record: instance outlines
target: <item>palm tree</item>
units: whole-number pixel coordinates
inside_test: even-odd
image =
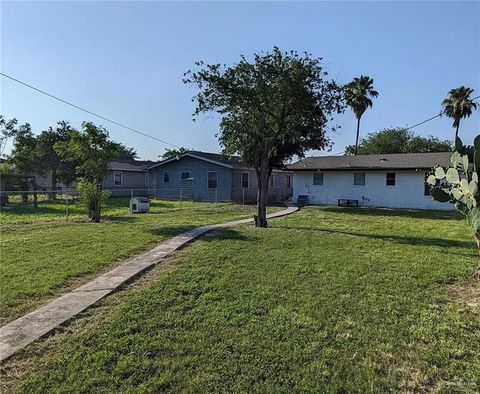
[[[355,149],[354,154],[357,154],[359,138],[360,122],[362,116],[368,107],[372,107],[373,103],[371,99],[372,98],[378,97],[379,93],[373,89],[373,79],[368,76],[361,75],[360,77],[356,77],[349,83],[345,87],[345,95],[347,103],[352,109],[357,119],[357,125]]]
[[[455,136],[455,140],[458,136],[459,126],[460,124],[460,120],[471,116],[473,111],[477,109],[477,103],[472,99],[470,97],[474,90],[468,87],[462,86],[458,88],[451,89],[447,98],[443,100],[442,104],[443,108],[443,113],[454,120],[453,125],[456,129]]]

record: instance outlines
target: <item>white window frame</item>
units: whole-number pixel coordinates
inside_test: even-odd
[[[312,185],[315,186],[323,186],[324,184],[324,173],[322,172],[317,172],[313,173]],[[321,183],[315,183],[315,176],[317,175],[321,175]]]
[[[385,185],[388,187],[395,187],[396,185],[396,173],[394,172],[387,172],[385,175],[385,183],[386,181]],[[394,183],[393,185],[389,185],[388,182],[388,174],[392,174],[394,175],[393,179]]]
[[[207,171],[207,189],[218,189],[218,171]],[[210,187],[209,182],[210,182],[209,175],[214,173],[215,175],[215,177],[216,187]]]
[[[123,171],[116,170],[114,171],[113,172],[113,185],[116,187],[122,187],[123,185]],[[116,178],[117,174],[120,174],[120,184],[116,184]]]
[[[249,176],[249,172],[247,171],[243,171],[245,172],[241,172],[241,188],[244,189],[248,189],[250,185]],[[247,183],[247,185],[245,188],[243,181],[244,183],[243,175],[246,174],[247,174],[247,180],[246,178]]]
[[[365,186],[366,184],[366,172],[354,172],[353,175],[353,185],[356,186]],[[356,183],[355,175],[357,174],[363,174],[363,183]]]
[[[180,180],[182,181],[186,181],[190,179],[191,178],[190,173],[190,171],[181,171],[181,175]],[[189,175],[188,176],[187,178],[183,178],[183,174],[185,173]]]
[[[165,184],[169,184],[170,182],[170,172],[168,171],[164,171],[163,174],[163,183]],[[168,179],[167,183],[165,180],[165,175],[167,175]]]

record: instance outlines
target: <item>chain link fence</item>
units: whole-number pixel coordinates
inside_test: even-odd
[[[68,220],[72,218],[85,216],[85,209],[79,192],[75,189],[64,188],[57,191],[35,191],[31,190],[17,191],[0,191],[0,223],[18,223],[61,218]],[[188,202],[192,204],[196,202],[209,203],[221,203],[230,202],[240,204],[255,204],[257,200],[257,188],[212,189],[197,187],[167,188],[157,189],[108,189],[110,196],[106,203],[104,212],[108,214],[120,214],[128,212],[130,197],[147,197],[151,200],[179,201],[182,208],[182,202]],[[272,187],[269,191],[269,203],[281,203],[292,198],[292,188]]]

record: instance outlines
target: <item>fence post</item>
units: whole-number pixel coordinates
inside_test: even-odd
[[[69,218],[69,214],[68,201],[68,194],[65,195],[66,212],[66,219],[68,222]]]
[[[242,205],[245,205],[245,188],[242,188]]]
[[[215,188],[215,206],[217,206],[218,197],[218,193],[217,190],[219,189]]]

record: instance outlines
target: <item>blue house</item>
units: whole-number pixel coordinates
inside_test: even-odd
[[[245,203],[252,203],[257,201],[257,180],[255,170],[245,165],[239,156],[226,156],[219,154],[195,151],[189,151],[176,157],[155,163],[146,168],[147,173],[149,194],[161,199],[209,201],[231,201]],[[288,171],[274,170],[270,178],[269,191],[269,198],[273,201],[284,201],[292,197],[292,173]]]

